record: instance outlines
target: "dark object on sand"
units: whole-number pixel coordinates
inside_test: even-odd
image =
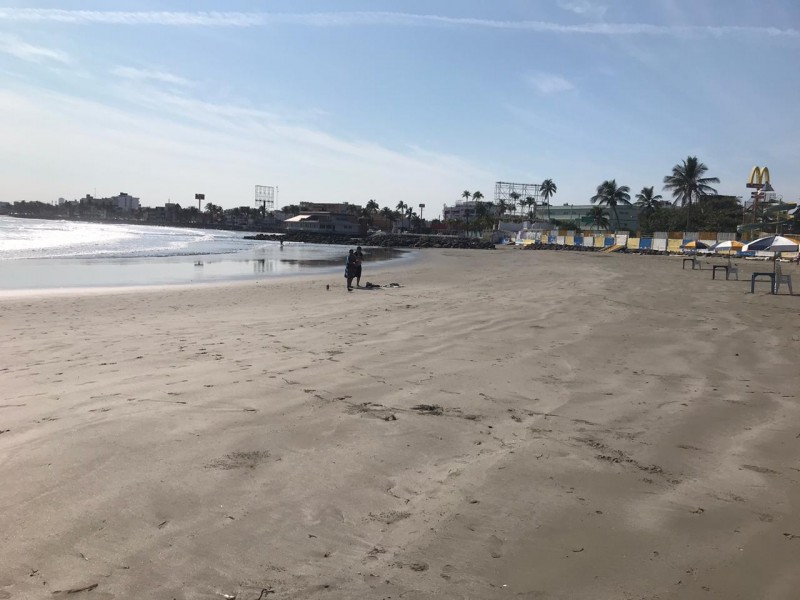
[[[51,592],[55,595],[60,594],[75,594],[86,591],[91,591],[98,587],[98,582],[93,584],[79,588],[74,588],[66,590],[58,590]]]
[[[442,407],[438,405],[420,404],[412,407],[412,409],[422,414],[435,415],[435,416],[442,415],[444,411]]]

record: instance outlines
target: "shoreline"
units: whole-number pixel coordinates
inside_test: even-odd
[[[4,278],[0,286],[0,297],[30,293],[54,293],[100,289],[145,288],[163,286],[201,286],[236,282],[257,281],[329,274],[344,268],[347,246],[342,247],[341,259],[332,257],[329,250],[325,250],[317,257],[314,249],[297,243],[282,249],[271,248],[264,257],[257,253],[200,254],[159,257],[93,258],[28,258],[0,260],[0,275]],[[365,264],[370,269],[379,264],[402,264],[416,260],[417,252],[412,250],[390,250],[377,247],[367,249]]]
[[[800,334],[786,329],[797,318],[798,298],[750,291],[746,264],[740,281],[712,280],[710,271],[683,271],[674,259],[595,253],[499,251],[430,250],[403,266],[374,265],[362,279],[404,287],[346,292],[341,274],[176,289],[161,288],[122,293],[0,299],[0,338],[7,356],[0,370],[5,399],[0,407],[0,478],[15,484],[0,487],[0,598],[51,598],[56,591],[88,588],[106,598],[144,597],[257,599],[263,589],[276,598],[494,598],[527,597],[614,600],[624,597],[793,599],[800,581],[800,517],[800,464],[797,460],[800,405],[795,366]]]
[[[255,285],[276,285],[290,281],[303,281],[324,279],[332,285],[336,277],[345,268],[333,267],[320,267],[313,271],[291,272],[276,274],[258,279],[236,279],[199,282],[136,285],[104,286],[82,286],[51,288],[11,289],[0,289],[0,299],[64,297],[98,296],[124,294],[138,294],[152,292],[186,291],[219,288],[234,288]],[[405,256],[366,264],[372,271],[374,266],[381,265],[380,272],[392,272],[419,259],[415,252]]]

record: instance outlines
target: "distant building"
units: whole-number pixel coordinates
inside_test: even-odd
[[[124,192],[120,192],[118,195],[110,198],[114,203],[117,208],[124,212],[129,212],[138,210],[140,207],[140,199],[132,196]]]
[[[346,214],[351,214],[360,215],[362,211],[363,207],[359,205],[351,204],[346,202],[340,203],[327,203],[305,202],[301,202],[299,206],[302,213],[324,212],[343,215]]]
[[[177,221],[181,211],[180,204],[167,202],[164,207],[164,211],[163,215],[166,222],[175,222]]]
[[[312,212],[301,214],[284,220],[284,225],[287,231],[293,231],[315,233],[360,235],[361,231],[361,227],[358,221],[352,217],[341,214],[333,214],[326,212]]]
[[[497,216],[496,205],[485,202],[470,200],[457,200],[453,206],[443,205],[443,221],[447,222],[453,220],[465,222],[474,219],[478,216],[478,205],[483,204],[486,209],[486,214],[493,217]]]
[[[588,214],[595,205],[589,204],[565,204],[558,206],[550,204],[549,211],[547,206],[538,206],[536,210],[538,220],[554,219],[568,226],[573,223],[576,228],[590,229],[592,225],[592,221]],[[453,206],[445,205],[443,209],[443,219],[445,223],[452,220],[466,222],[478,218],[477,202],[470,200],[457,201]],[[616,209],[619,217],[619,228],[623,230],[636,231],[638,227],[638,208],[632,205],[618,205]],[[497,217],[497,205],[491,204],[486,207],[488,216]],[[607,208],[605,209],[612,226],[616,228],[616,221],[612,211]],[[509,221],[514,215],[507,214],[503,216],[503,221]],[[517,218],[526,218],[527,212],[523,214],[517,214]]]
[[[549,218],[557,220],[567,225],[574,224],[576,228],[591,229],[593,224],[590,216],[588,216],[589,211],[597,205],[587,204],[576,205],[568,204],[557,206],[551,204],[549,211]],[[619,228],[611,208],[603,206],[610,224],[612,228],[630,231],[637,231],[639,212],[637,207],[633,205],[617,205],[616,210],[619,221]],[[540,216],[547,215],[547,207],[540,209]]]

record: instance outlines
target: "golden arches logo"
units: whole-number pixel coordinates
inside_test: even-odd
[[[770,175],[768,167],[764,167],[754,166],[751,171],[747,185],[748,188],[760,188],[767,184],[770,184]]]

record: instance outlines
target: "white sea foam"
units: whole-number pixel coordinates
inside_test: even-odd
[[[159,257],[208,254],[233,253],[251,248],[253,243],[243,239],[243,234],[238,232],[117,224],[109,224],[0,217],[0,259],[65,258],[94,258]]]
[[[343,268],[347,251],[343,246],[289,243],[282,247],[276,242],[245,240],[243,232],[152,226],[24,219],[0,216],[0,290],[40,290],[203,283],[272,277],[307,272],[311,270],[337,272]],[[389,260],[399,255],[388,249],[368,249],[366,260]],[[343,284],[344,278],[331,280]]]

